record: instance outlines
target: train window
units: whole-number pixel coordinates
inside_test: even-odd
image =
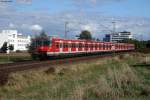
[[[110,45],[110,50],[112,47],[112,45]]]
[[[108,47],[107,43],[105,46],[105,49],[109,48]]]
[[[99,48],[102,48],[102,46],[103,45],[99,44]]]
[[[68,48],[68,43],[64,43],[63,45],[65,46],[62,47],[67,48]]]
[[[60,43],[60,48],[62,48],[62,43]]]
[[[91,48],[93,48],[93,44],[91,44]]]
[[[111,45],[109,43],[108,48],[109,49],[111,49]]]
[[[63,44],[63,48],[66,48],[66,46],[64,42]]]
[[[68,48],[68,43],[66,43],[66,48]]]
[[[95,44],[93,44],[93,48],[95,48]]]
[[[65,48],[65,43],[63,43],[63,48]]]
[[[98,48],[98,45],[96,43],[95,48]]]
[[[105,45],[105,49],[107,49],[108,45],[106,43]]]
[[[71,48],[71,43],[69,43],[68,46],[68,48]]]
[[[107,45],[106,43],[105,48],[108,49],[108,44]]]
[[[103,49],[105,49],[105,45],[103,43]]]
[[[82,44],[80,42],[79,47],[80,48],[82,48]]]
[[[85,46],[83,43],[82,45],[83,49]]]
[[[76,44],[74,44],[74,48],[76,48]]]
[[[112,45],[109,45],[109,49],[113,48],[112,47]]]
[[[79,46],[79,44],[75,44],[76,48],[80,47]]]
[[[85,44],[85,48],[88,48],[88,44]]]
[[[120,45],[116,45],[117,50],[119,46]]]
[[[90,48],[90,44],[88,44],[88,48]]]
[[[73,44],[72,42],[72,48],[75,48],[76,47],[74,42]]]
[[[59,48],[59,43],[56,43],[56,48]]]
[[[79,48],[82,48],[82,44],[79,44]]]
[[[75,48],[73,46],[73,42],[71,45],[71,48]]]

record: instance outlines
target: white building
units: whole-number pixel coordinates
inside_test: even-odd
[[[131,32],[123,31],[124,32],[120,32],[111,34],[106,34],[105,39],[104,37],[104,41],[111,42],[116,42],[127,39],[132,39],[133,38],[133,34],[132,36]]]
[[[29,45],[31,40],[31,38],[28,34],[28,36],[22,35],[20,32],[19,34],[17,30],[2,30],[2,32],[0,32],[0,49],[3,45],[5,41],[6,43],[7,41],[8,45],[13,45],[14,47],[14,51],[18,50],[22,51],[26,51],[27,49],[27,45]]]

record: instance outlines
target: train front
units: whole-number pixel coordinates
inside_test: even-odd
[[[38,38],[40,39],[36,39],[34,43],[35,47],[35,49],[33,54],[35,54],[36,58],[39,59],[47,59],[48,58],[47,53],[50,49],[51,51],[52,39],[46,38]]]

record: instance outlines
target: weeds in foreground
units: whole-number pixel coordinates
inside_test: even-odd
[[[130,67],[130,64],[138,62],[143,57],[139,53],[137,57],[130,55],[118,56],[113,58],[105,59],[99,59],[95,61],[90,62],[86,62],[70,65],[66,65],[56,66],[55,68],[41,69],[34,71],[14,73],[15,74],[10,75],[8,83],[4,86],[0,88],[0,99],[4,100],[8,100],[12,99],[17,100],[69,100],[112,100],[129,99],[133,100],[134,99],[149,99],[150,90],[148,87],[150,82],[148,77],[150,74],[149,70],[144,71],[146,70],[137,69]],[[139,77],[139,76],[143,75],[143,77]]]

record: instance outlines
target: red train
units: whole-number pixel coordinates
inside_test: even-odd
[[[71,40],[57,38],[53,38],[49,40],[43,40],[45,39],[38,41],[39,44],[36,51],[38,51],[35,53],[41,56],[39,57],[54,56],[67,55],[71,55],[88,54],[97,53],[108,52],[112,52],[129,51],[134,50],[135,48],[133,44],[123,43],[119,43],[105,42],[101,42],[85,40],[73,40],[69,39]]]

